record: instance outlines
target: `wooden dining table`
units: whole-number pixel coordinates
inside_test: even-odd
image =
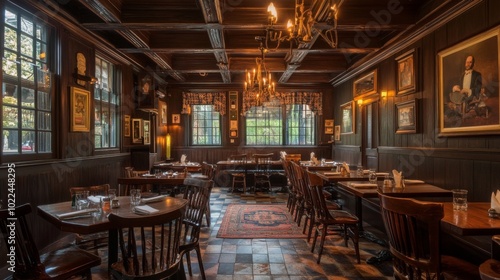
[[[446,202],[444,205],[444,216],[441,222],[441,227],[443,231],[454,234],[464,236],[495,235],[500,233],[500,218],[493,218],[488,216],[488,210],[491,206],[491,202],[468,202],[468,207],[466,211],[453,210],[453,202]]]
[[[58,203],[37,206],[37,214],[55,226],[62,231],[83,234],[89,234],[108,231],[108,267],[118,260],[118,236],[117,229],[111,227],[106,211],[97,217],[89,214],[66,219],[60,219],[57,215],[65,213],[69,213],[77,210],[71,207],[71,201],[67,201]],[[164,200],[148,203],[148,205],[160,211],[151,215],[158,215],[176,211],[183,208],[187,205],[187,200],[180,198],[164,196]],[[118,197],[120,208],[116,208],[109,210],[114,214],[129,218],[140,217],[142,216],[133,212],[130,203],[130,197],[125,196]]]
[[[190,162],[184,163],[178,162],[175,162],[171,163],[156,163],[153,165],[153,169],[158,169],[167,171],[174,168],[182,168],[182,167],[186,168],[188,172],[197,172],[201,170],[201,164],[197,162]]]
[[[182,185],[186,176],[189,177],[198,178],[202,179],[207,177],[201,174],[181,173],[177,173],[176,175],[163,173],[161,176],[156,176],[153,174],[147,174],[135,177],[126,177],[118,178],[117,181],[119,189],[119,193],[121,194],[123,193],[121,189],[122,185],[129,186],[136,185],[152,185],[157,187],[158,193],[162,189],[158,187],[168,188],[172,188],[176,186]]]

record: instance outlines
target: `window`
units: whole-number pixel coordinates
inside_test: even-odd
[[[221,145],[221,136],[220,113],[215,111],[213,105],[192,105],[191,123],[192,125],[192,145]]]
[[[283,130],[282,109],[280,106],[274,107],[270,107],[254,106],[246,114],[246,145],[283,145]]]
[[[246,145],[284,145],[282,144],[291,145],[303,146],[310,145],[315,145],[316,139],[316,118],[314,113],[309,109],[309,105],[301,104],[290,104],[285,106],[285,115],[282,114],[283,106],[267,107],[252,107],[246,114]],[[285,120],[285,127],[283,127],[283,120]],[[286,133],[284,133],[283,129],[286,129]]]
[[[94,95],[95,121],[95,148],[97,149],[118,148],[119,128],[118,122],[119,118],[119,112],[118,107],[119,103],[120,81],[118,72],[113,64],[99,57],[96,57],[96,67],[95,74],[98,81],[95,88]]]
[[[287,130],[286,145],[314,145],[316,132],[315,127],[315,114],[310,110],[308,105],[302,104],[294,104],[290,105],[286,105],[286,120]]]
[[[7,7],[4,11],[3,34],[2,75],[2,113],[3,119],[1,129],[2,155],[16,155],[23,154],[32,155],[47,154],[51,155],[53,134],[53,96],[49,61],[51,61],[50,50],[51,35],[54,31],[49,26],[41,22],[32,15]]]

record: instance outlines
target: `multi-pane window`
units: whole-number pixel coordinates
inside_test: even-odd
[[[94,92],[95,128],[95,149],[115,148],[118,147],[119,132],[118,117],[119,94],[120,90],[119,75],[113,64],[97,56],[95,64],[96,66],[95,75],[98,80]]]
[[[38,20],[33,15],[9,8],[4,8],[3,34],[2,75],[2,121],[1,148],[3,155],[16,154],[30,154],[35,155],[44,153],[48,154],[52,152],[53,124],[53,99],[50,68],[48,63],[51,59],[49,49],[51,40],[52,28]]]
[[[283,107],[279,106],[265,107],[252,107],[246,114],[246,145],[284,145],[282,144],[300,146],[315,145],[316,139],[316,118],[314,113],[310,110],[308,105],[302,104],[292,104],[286,106],[283,114]]]
[[[286,105],[286,127],[287,125],[286,144],[289,145],[314,145],[316,132],[315,127],[315,114],[310,110],[308,105],[302,104],[293,104],[291,105]]]
[[[192,127],[192,145],[221,145],[221,127],[220,114],[214,110],[213,105],[192,105],[191,121]]]
[[[283,129],[282,108],[278,106],[276,107],[267,107],[257,106],[251,108],[246,114],[246,145],[283,145]]]

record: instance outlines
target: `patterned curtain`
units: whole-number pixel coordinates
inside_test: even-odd
[[[183,93],[183,103],[182,114],[188,114],[190,111],[190,105],[214,105],[214,110],[218,112],[222,115],[226,114],[226,92],[208,93],[193,93],[189,92],[187,93]]]
[[[322,92],[276,92],[273,97],[278,100],[281,105],[300,104],[304,104],[309,105],[309,107],[314,113],[318,115],[322,115]],[[243,103],[242,114],[244,114],[252,107],[257,105],[255,93],[251,92],[243,92]]]

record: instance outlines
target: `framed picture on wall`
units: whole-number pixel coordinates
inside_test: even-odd
[[[172,123],[175,124],[180,124],[180,114],[172,114]]]
[[[142,142],[142,119],[135,118],[133,119],[132,120],[132,143],[139,144],[143,143]]]
[[[143,133],[144,143],[145,145],[149,145],[150,143],[150,121],[148,120],[144,120],[143,123]]]
[[[71,125],[71,132],[90,132],[90,92],[86,90],[79,88],[75,87],[71,87],[70,98],[70,109],[71,117],[70,115]]]
[[[412,93],[416,91],[416,80],[417,76],[416,75],[417,71],[416,58],[416,53],[415,49],[411,49],[413,50],[408,51],[396,58],[397,68],[397,95],[402,95]]]
[[[417,132],[417,117],[418,112],[417,111],[417,100],[411,100],[409,101],[401,102],[395,104],[396,110],[395,109],[396,118],[395,116],[396,124],[396,134],[413,133]]]
[[[439,131],[439,136],[452,136],[486,134],[500,134],[500,107],[498,82],[500,78],[499,63],[499,50],[500,26],[496,27],[439,52],[438,57],[438,63],[439,85],[438,89]]]
[[[355,102],[352,101],[345,103],[340,106],[342,118],[341,130],[341,134],[351,134],[355,133],[354,129],[355,125],[355,108],[354,103]]]
[[[336,125],[335,128],[334,140],[336,141],[340,141],[341,137],[340,139],[341,131],[341,127],[340,125]]]
[[[130,122],[131,120],[130,115],[125,115],[124,118],[124,137],[130,137],[131,133],[130,135],[130,124],[131,126]]]
[[[167,125],[167,104],[165,102],[161,101],[157,102],[159,103],[160,113],[159,111],[160,116],[159,117],[160,121],[159,124],[162,125]]]
[[[363,99],[364,97],[372,95],[377,93],[377,71],[376,69],[366,74],[354,81],[353,86],[353,94],[354,100]]]

